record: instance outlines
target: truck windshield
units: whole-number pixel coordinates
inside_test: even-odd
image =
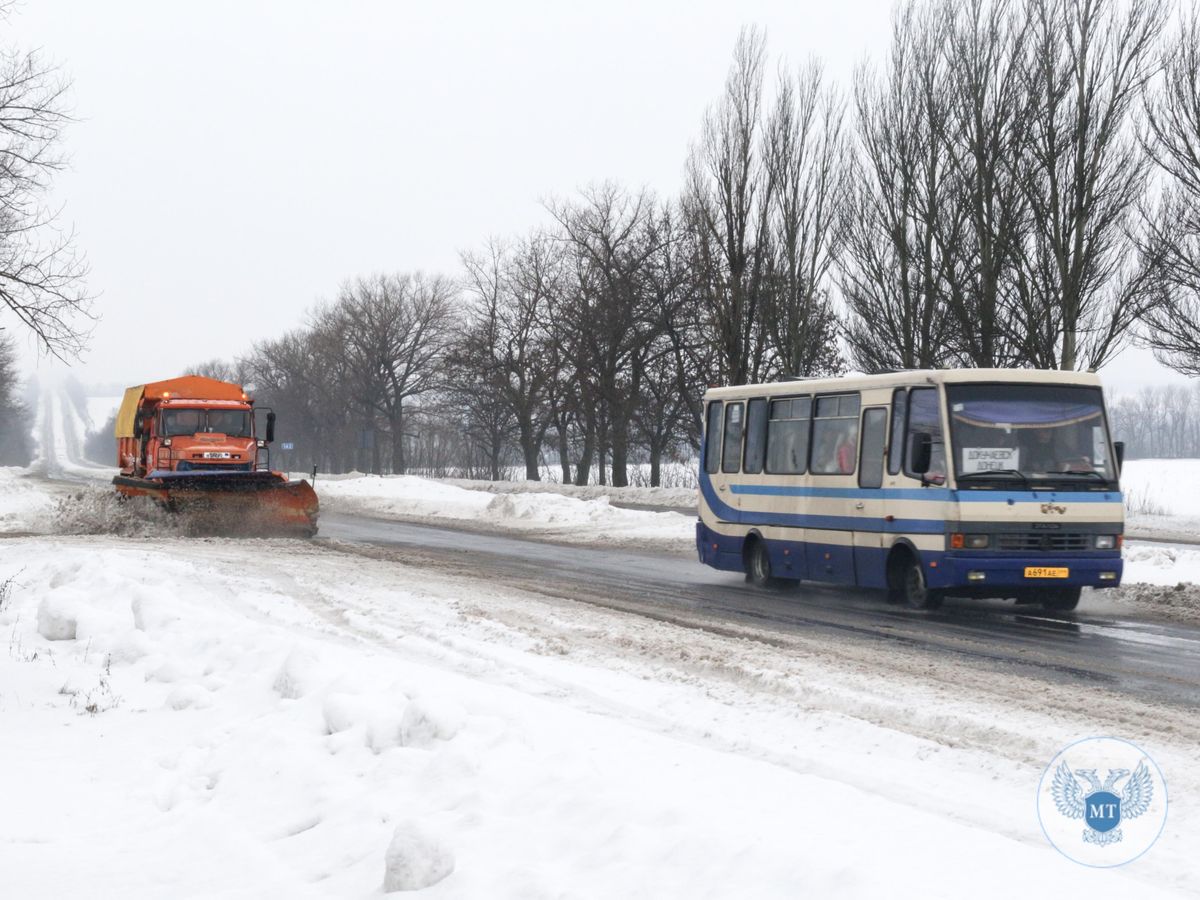
[[[1020,482],[1025,489],[1045,487],[1053,481],[1055,489],[1107,488],[1116,481],[1100,388],[1081,386],[1008,384],[1004,385],[950,385],[946,386],[952,443],[959,486],[984,488],[1006,481]]]
[[[239,410],[171,409],[163,412],[162,421],[162,436],[192,435],[203,432],[224,434],[233,437],[252,437],[250,415],[248,411]]]

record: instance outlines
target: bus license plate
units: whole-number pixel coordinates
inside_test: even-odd
[[[1069,568],[1041,567],[1025,567],[1024,574],[1026,578],[1048,579],[1057,578],[1065,578],[1069,577]]]
[[[227,459],[231,458],[231,454],[228,452],[216,452],[211,451],[203,453],[203,459]]]

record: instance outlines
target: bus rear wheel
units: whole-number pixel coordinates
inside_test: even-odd
[[[900,585],[902,597],[907,606],[914,609],[937,609],[942,605],[943,595],[941,591],[930,589],[927,584],[923,569],[919,561],[915,559],[909,559],[903,570],[902,580]]]
[[[1082,587],[1065,587],[1051,590],[1044,594],[1041,600],[1041,604],[1044,609],[1052,611],[1071,611],[1076,609],[1080,601]]]
[[[782,580],[772,575],[769,555],[765,542],[761,539],[754,539],[747,551],[746,560],[747,580],[759,587],[778,587],[782,584]]]

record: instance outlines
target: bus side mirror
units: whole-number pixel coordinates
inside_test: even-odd
[[[1125,443],[1122,441],[1116,441],[1114,444],[1114,450],[1116,459],[1117,473],[1119,475],[1122,469],[1125,455]]]
[[[275,428],[276,414],[273,412],[269,412],[267,416],[266,433],[266,439],[267,443],[272,443],[275,439]]]
[[[919,432],[913,435],[913,442],[911,448],[910,470],[919,475],[925,475],[929,470],[931,463],[933,438],[928,432]]]

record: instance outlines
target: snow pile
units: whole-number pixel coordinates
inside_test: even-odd
[[[0,467],[0,533],[34,531],[43,528],[55,503],[27,468]]]
[[[50,518],[52,530],[58,534],[141,536],[146,537],[183,534],[187,521],[166,510],[148,497],[124,498],[111,487],[81,486],[56,501]]]
[[[693,487],[680,488],[631,486],[627,487],[604,486],[593,484],[584,486],[566,485],[545,481],[483,481],[447,478],[437,480],[442,483],[470,490],[501,494],[536,493],[552,493],[584,500],[589,500],[606,497],[613,503],[674,509],[695,509],[697,505],[697,490]]]
[[[397,827],[386,854],[384,888],[385,892],[420,890],[438,883],[453,872],[455,863],[453,852],[445,841],[429,833],[417,823],[405,822]]]
[[[324,511],[346,510],[380,517],[429,522],[445,521],[575,543],[589,543],[603,539],[608,544],[633,544],[678,552],[691,552],[695,518],[672,512],[651,512],[613,507],[605,495],[587,501],[554,493],[490,493],[467,489],[415,476],[360,476],[336,479],[318,479],[316,487]]]

